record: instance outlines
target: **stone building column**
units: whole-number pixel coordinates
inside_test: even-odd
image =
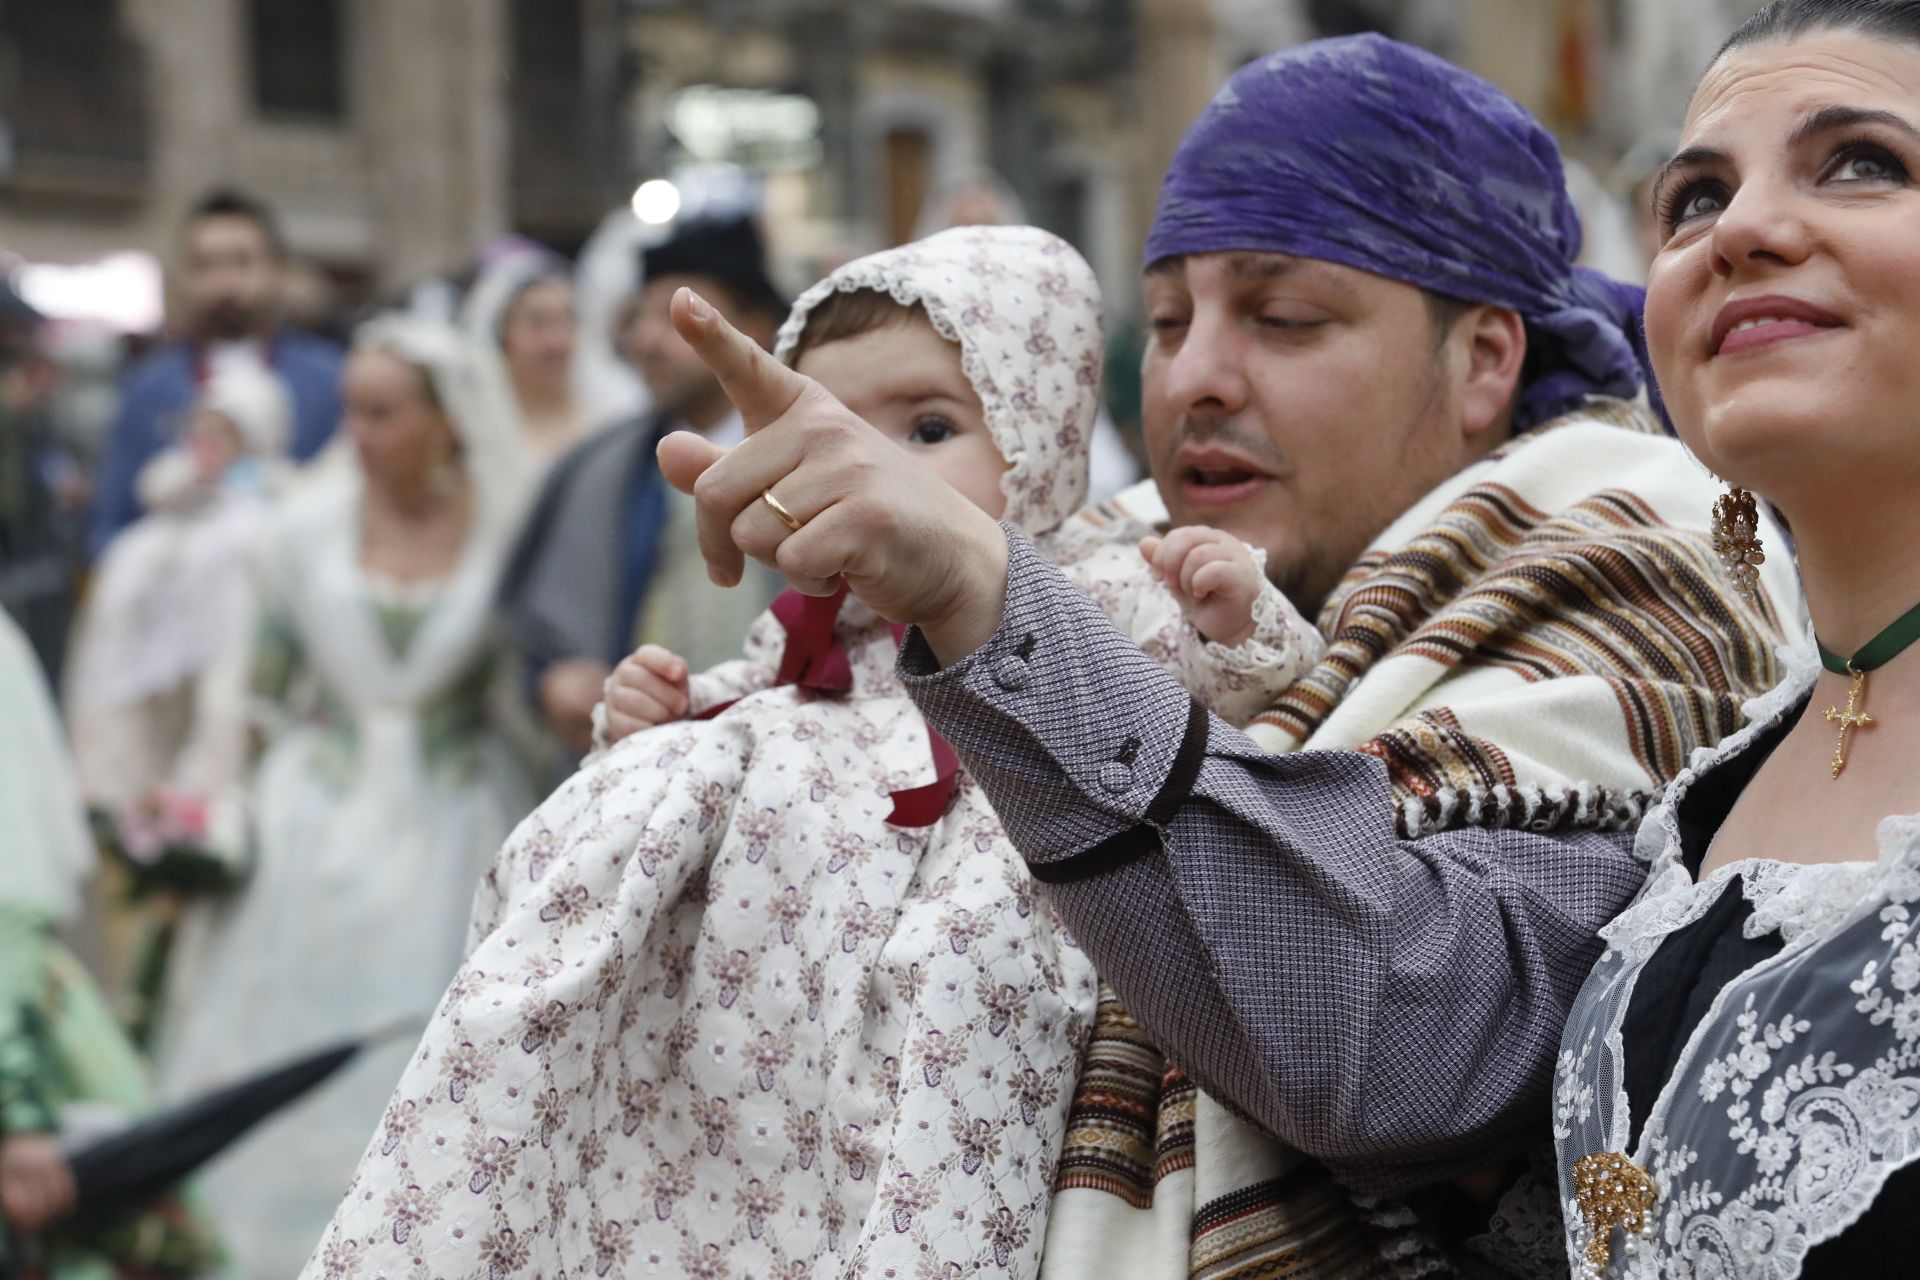
[[[158,199],[151,213],[158,221],[157,230],[173,222],[205,189],[232,178],[226,169],[234,149],[238,128],[248,109],[243,8],[236,0],[127,0],[121,12],[129,30],[146,48],[153,120],[152,189]]]
[[[357,112],[370,172],[380,176],[371,193],[377,276],[382,287],[392,289],[457,263],[507,226],[505,0],[360,0],[354,11]]]
[[[1210,0],[1136,0],[1140,90],[1138,109],[1142,126],[1134,192],[1135,224],[1143,229],[1150,225],[1161,180],[1182,136],[1220,87],[1228,70],[1222,58]]]
[[[1497,84],[1537,118],[1547,119],[1557,71],[1558,42],[1563,14],[1560,0],[1459,0],[1460,33],[1458,61],[1465,68]]]

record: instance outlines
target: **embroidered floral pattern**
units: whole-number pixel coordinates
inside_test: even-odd
[[[1874,862],[1804,865],[1751,861],[1732,864],[1696,885],[1683,867],[1673,806],[1697,777],[1743,750],[1804,700],[1814,672],[1810,643],[1788,656],[1790,679],[1748,708],[1752,724],[1682,774],[1647,822],[1660,836],[1649,886],[1606,931],[1609,948],[1573,1009],[1556,1072],[1555,1117],[1568,1255],[1577,1269],[1592,1243],[1571,1199],[1568,1169],[1583,1156],[1622,1148],[1630,1119],[1620,1083],[1621,1027],[1638,974],[1663,940],[1692,922],[1736,884],[1752,905],[1746,936],[1779,932],[1784,948],[1724,987],[1693,1036],[1645,1122],[1635,1159],[1661,1189],[1649,1235],[1630,1252],[1615,1250],[1609,1273],[1633,1277],[1734,1276],[1787,1280],[1798,1275],[1811,1247],[1843,1231],[1864,1213],[1891,1174],[1920,1157],[1920,921],[1920,819],[1891,817],[1880,824],[1880,858]],[[1841,990],[1834,975],[1853,976]]]
[[[772,614],[755,623],[743,659],[695,678],[697,708],[740,699],[713,719],[660,726],[593,759],[519,827],[499,856],[475,905],[474,948],[403,1079],[388,1128],[369,1150],[323,1245],[342,1277],[474,1275],[504,1255],[530,1275],[1026,1277],[1037,1273],[1069,1100],[1097,1001],[1092,967],[1049,910],[977,787],[965,775],[934,826],[891,826],[892,792],[926,785],[935,773],[926,724],[892,673],[897,644],[885,622],[850,600],[835,623],[853,678],[843,696],[773,686],[785,634]],[[1060,241],[1030,229],[973,229],[878,258],[833,280],[925,302],[942,332],[958,338],[1009,470],[1009,519],[1042,529],[1078,503],[1097,388],[1085,372],[1101,341],[1091,273]],[[1068,574],[1204,698],[1257,709],[1319,653],[1318,637],[1277,595],[1262,602],[1256,641],[1231,651],[1200,639],[1124,535],[1077,548]],[[976,281],[964,318],[942,303],[961,276]],[[402,1195],[437,1196],[438,1217],[415,1215]]]

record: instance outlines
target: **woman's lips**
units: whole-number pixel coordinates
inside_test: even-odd
[[[1786,295],[1768,295],[1729,302],[1721,308],[1714,321],[1711,342],[1711,355],[1716,356],[1736,354],[1837,329],[1842,323],[1840,317],[1816,304]]]
[[[1726,356],[1804,337],[1833,331],[1833,326],[1816,325],[1803,320],[1783,319],[1764,322],[1730,332],[1721,343],[1716,355]]]

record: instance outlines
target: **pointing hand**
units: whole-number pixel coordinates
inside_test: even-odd
[[[781,364],[688,289],[673,298],[675,327],[714,372],[746,423],[747,439],[729,451],[690,433],[675,433],[660,443],[662,474],[697,501],[700,546],[714,582],[735,585],[749,556],[780,571],[796,589],[812,595],[830,594],[843,577],[853,592],[886,619],[919,624],[939,660],[952,663],[992,636],[1005,607],[1006,539],[995,521],[808,378]]]

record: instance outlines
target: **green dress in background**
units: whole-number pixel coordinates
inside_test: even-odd
[[[100,1122],[117,1115],[131,1120],[150,1107],[145,1068],[88,973],[54,935],[51,921],[31,911],[0,905],[0,1129],[9,1134],[57,1132],[71,1112],[83,1109]],[[139,1213],[106,1218],[83,1216],[60,1226],[41,1242],[13,1239],[0,1221],[0,1257],[38,1260],[50,1280],[111,1280],[120,1276],[194,1276],[215,1259],[210,1240],[177,1200],[154,1205]]]
[[[84,1120],[97,1133],[150,1107],[145,1068],[87,971],[57,938],[57,929],[74,918],[95,856],[50,694],[25,638],[4,611],[0,611],[0,842],[0,1140],[9,1135],[61,1132]],[[209,1238],[176,1201],[109,1218],[85,1215],[60,1224],[44,1238],[23,1239],[0,1219],[0,1276],[40,1275],[52,1280],[108,1280],[201,1274],[214,1259]]]

